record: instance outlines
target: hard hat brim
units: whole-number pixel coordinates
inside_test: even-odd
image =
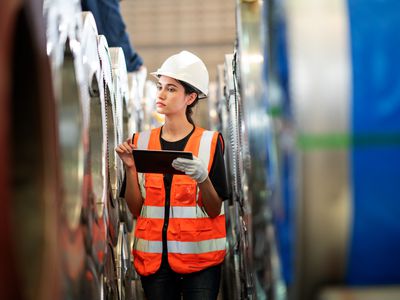
[[[152,72],[149,74],[153,76],[158,79],[159,79],[160,76],[165,76],[181,81],[185,82],[190,85],[192,86],[194,85],[183,78],[179,78],[181,77],[179,75],[168,72],[157,70],[159,71],[153,72]],[[208,91],[205,92],[200,90],[201,89],[195,88],[200,92],[197,99],[202,99],[207,98],[207,95]]]

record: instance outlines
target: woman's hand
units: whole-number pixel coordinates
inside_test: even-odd
[[[195,156],[193,156],[193,159],[180,158],[180,157],[173,160],[172,165],[175,169],[183,172],[187,175],[194,179],[197,183],[201,183],[205,181],[208,177],[208,171],[205,165],[202,160]]]
[[[218,195],[211,181],[208,176],[208,171],[206,166],[202,160],[195,156],[193,156],[193,160],[188,159],[184,158],[177,158],[172,162],[172,166],[176,169],[181,171],[195,180],[198,184],[202,197],[203,204],[207,213],[210,218],[214,218],[220,215],[221,211],[222,203],[222,199]]]
[[[133,144],[131,138],[128,138],[125,142],[119,145],[115,148],[115,150],[124,164],[127,168],[134,168],[135,170],[135,164],[132,153],[132,150],[136,148]]]

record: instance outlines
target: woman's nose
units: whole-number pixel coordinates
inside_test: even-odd
[[[160,89],[159,91],[158,89],[158,98],[164,99],[165,97],[165,93],[164,89]]]

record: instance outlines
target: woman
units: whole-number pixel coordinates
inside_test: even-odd
[[[165,122],[163,126],[149,131],[137,133],[115,149],[126,167],[126,184],[125,197],[133,214],[138,217],[135,230],[135,240],[133,252],[135,269],[141,276],[142,285],[148,300],[157,299],[181,299],[182,294],[184,299],[216,299],[218,295],[221,267],[225,254],[225,219],[222,203],[228,196],[223,155],[223,140],[220,134],[195,126],[191,117],[192,109],[200,99],[206,97],[208,92],[208,72],[203,62],[195,55],[187,51],[183,51],[168,58],[156,72],[152,73],[158,80],[157,86],[158,90],[156,104],[157,112],[165,115]],[[168,150],[189,151],[193,153],[193,159],[176,158],[171,165],[176,169],[182,171],[185,175],[137,173],[131,151],[136,148],[159,150]]]

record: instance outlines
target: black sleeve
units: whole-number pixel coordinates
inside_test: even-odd
[[[218,195],[224,200],[229,199],[229,190],[227,185],[226,174],[225,164],[224,157],[224,143],[223,138],[221,134],[219,134],[215,153],[213,163],[209,175],[209,177]]]

